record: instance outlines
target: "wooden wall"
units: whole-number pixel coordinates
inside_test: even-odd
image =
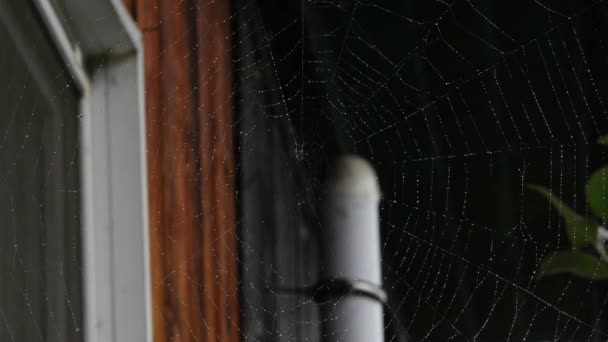
[[[154,342],[175,341],[218,341],[227,342],[239,340],[238,266],[238,248],[236,230],[235,162],[234,157],[232,80],[231,76],[230,33],[231,29],[229,1],[169,0],[124,0],[142,30],[144,39],[146,96],[150,224],[154,337]]]

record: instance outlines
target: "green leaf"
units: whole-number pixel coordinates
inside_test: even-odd
[[[540,274],[538,276],[539,278],[544,276],[556,274],[568,273],[582,278],[594,280],[604,279],[608,279],[608,266],[605,262],[590,254],[578,251],[559,251],[544,258],[539,269]]]
[[[559,213],[565,221],[568,237],[572,245],[573,249],[577,249],[588,243],[588,244],[595,245],[597,233],[597,223],[592,219],[583,217],[578,214],[566,204],[561,201],[558,197],[554,195],[545,187],[537,185],[530,185],[529,188],[541,194],[548,199],[553,206],[557,209]]]
[[[600,218],[602,222],[606,222],[608,218],[608,167],[604,167],[594,172],[588,181],[586,188],[587,201],[593,213]]]
[[[605,146],[608,146],[608,135],[607,135],[600,137],[597,141],[597,143]]]

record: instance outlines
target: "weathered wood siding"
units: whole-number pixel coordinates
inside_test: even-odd
[[[238,264],[238,248],[236,230],[236,209],[232,90],[230,44],[230,1],[138,0],[125,0],[126,6],[133,14],[144,35],[150,219],[150,237],[152,270],[154,341],[239,341]]]

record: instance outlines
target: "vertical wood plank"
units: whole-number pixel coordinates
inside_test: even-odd
[[[125,0],[125,4],[134,16],[143,33],[145,64],[150,229],[154,338],[155,342],[176,341],[239,341],[238,274],[238,248],[236,230],[234,145],[232,131],[232,90],[230,44],[230,10],[228,1],[210,2],[167,0]]]
[[[170,298],[173,321],[170,340],[185,341],[201,341],[204,325],[199,314],[199,308],[201,288],[200,271],[197,266],[200,262],[198,245],[200,238],[199,210],[200,200],[198,173],[198,136],[195,104],[196,99],[192,95],[194,84],[194,67],[192,51],[194,39],[189,21],[190,9],[187,1],[172,0],[160,2],[161,20],[160,27],[162,50],[161,75],[163,87],[161,96],[164,100],[163,115],[169,124],[164,125],[158,138],[162,140],[163,148],[161,168],[165,176],[161,185],[165,190],[162,196],[162,209],[168,219],[165,224],[166,229],[164,239],[170,239],[165,244],[165,265],[168,277],[166,281],[156,285],[165,287],[165,291],[171,291]]]
[[[238,265],[237,260],[238,250],[236,224],[235,195],[235,177],[233,124],[232,73],[231,42],[230,1],[209,2],[197,0],[196,27],[198,38],[197,50],[198,54],[199,85],[198,90],[200,123],[201,183],[201,192],[203,196],[203,238],[201,247],[203,252],[203,278],[208,291],[205,295],[209,301],[214,301],[216,305],[203,305],[205,319],[215,324],[209,340],[223,341],[238,341],[239,336],[238,285]]]

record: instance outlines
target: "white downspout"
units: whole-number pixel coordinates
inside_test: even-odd
[[[367,161],[357,156],[348,155],[338,158],[330,172],[327,184],[327,192],[322,204],[322,227],[320,235],[320,268],[321,284],[317,291],[323,293],[319,300],[324,342],[384,342],[383,303],[386,299],[382,289],[379,220],[378,206],[381,195],[375,171]]]

